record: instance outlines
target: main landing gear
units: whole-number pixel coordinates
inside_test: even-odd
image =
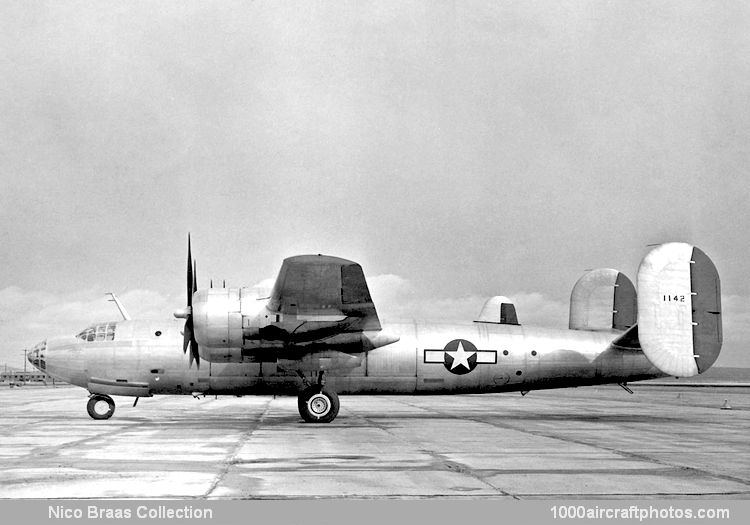
[[[340,404],[337,394],[333,391],[326,388],[323,379],[323,372],[319,373],[317,384],[311,385],[300,371],[299,373],[306,387],[298,396],[298,408],[300,415],[306,423],[329,423],[334,420],[339,411]]]
[[[113,400],[110,396],[101,394],[92,394],[87,404],[87,411],[91,418],[100,420],[105,419],[109,419],[113,414],[115,410],[115,404]]]

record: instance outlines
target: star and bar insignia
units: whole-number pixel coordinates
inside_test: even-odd
[[[478,350],[474,344],[467,340],[463,339],[455,339],[446,344],[442,350],[432,349],[424,349],[424,363],[443,363],[446,369],[453,374],[461,375],[466,374],[474,370],[478,364],[495,364],[497,361],[497,352],[494,350]]]

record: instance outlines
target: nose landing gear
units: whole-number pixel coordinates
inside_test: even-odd
[[[113,400],[110,396],[101,394],[92,394],[87,404],[87,411],[91,418],[99,420],[108,419],[112,416],[115,410],[115,404]]]

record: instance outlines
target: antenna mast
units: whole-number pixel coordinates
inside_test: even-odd
[[[108,292],[107,295],[111,296],[110,302],[114,302],[119,310],[124,320],[131,320],[131,318],[127,311],[118,298],[113,292]]]

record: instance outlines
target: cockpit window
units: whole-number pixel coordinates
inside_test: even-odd
[[[84,341],[109,341],[114,340],[115,336],[116,322],[110,322],[90,326],[85,329],[76,335],[76,337]]]

